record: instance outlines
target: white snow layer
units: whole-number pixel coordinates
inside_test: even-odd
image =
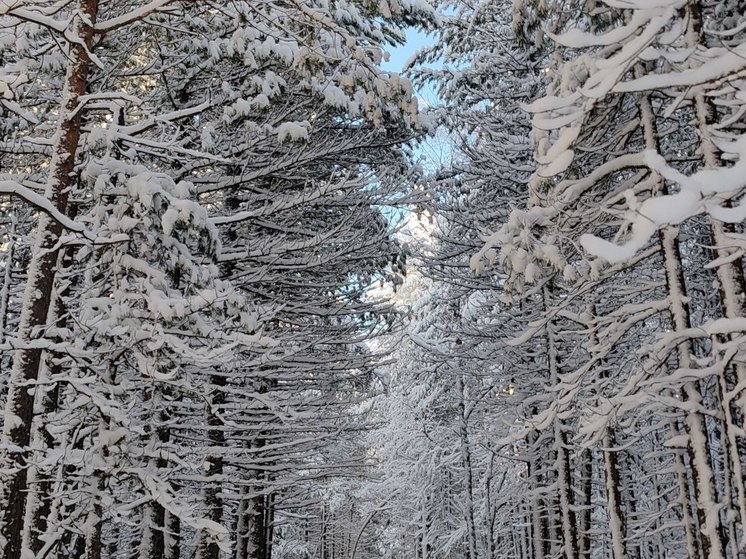
[[[632,233],[626,243],[619,245],[589,234],[581,235],[580,242],[586,252],[610,263],[617,263],[630,258],[642,247],[659,228],[668,225],[676,225],[693,216],[706,212],[716,220],[732,223],[738,223],[746,219],[746,201],[741,201],[736,207],[727,207],[722,204],[738,196],[746,185],[746,134],[728,146],[723,146],[724,151],[737,155],[739,159],[732,167],[702,169],[690,176],[686,176],[669,166],[661,155],[651,150],[644,152],[644,164],[664,178],[678,184],[679,192],[651,198],[638,205],[633,195],[628,196],[630,210],[628,220]]]

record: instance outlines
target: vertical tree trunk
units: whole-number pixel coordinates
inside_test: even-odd
[[[590,559],[591,547],[591,536],[590,532],[591,526],[592,494],[593,463],[594,457],[591,449],[584,449],[580,455],[581,469],[581,508],[579,508],[579,520],[578,524],[579,534],[579,555],[584,559]]]
[[[617,452],[615,448],[617,444],[613,425],[607,425],[603,439],[603,467],[607,506],[607,512],[611,544],[611,559],[627,559],[628,555],[626,537],[627,533],[626,516],[623,506],[621,491],[621,482]],[[594,329],[591,333],[591,345],[596,345],[600,342]],[[608,370],[602,370],[600,377],[605,380],[609,375]],[[596,305],[592,305],[590,311],[593,316],[597,315]]]
[[[326,505],[322,504],[321,509],[321,523],[320,544],[320,548],[321,552],[320,557],[322,559],[328,559],[327,536],[328,517],[326,507]]]
[[[612,559],[627,559],[626,532],[626,516],[623,508],[620,487],[620,480],[618,458],[615,448],[616,444],[613,428],[608,426],[604,438],[604,470],[608,508],[609,526],[611,538]]]
[[[686,451],[676,451],[675,458],[675,471],[679,492],[679,502],[681,510],[682,523],[685,531],[685,536],[687,544],[687,549],[689,557],[695,558],[700,557],[700,550],[701,544],[694,527],[692,505],[694,500],[689,497],[690,493],[691,479],[691,468],[688,468],[686,462]],[[675,423],[671,421],[670,431],[673,437],[680,435],[681,431]]]
[[[264,559],[271,559],[272,555],[274,536],[274,525],[275,503],[275,493],[271,492],[266,497],[264,508],[265,542],[265,550]],[[268,482],[266,486],[270,486]]]
[[[179,559],[181,555],[181,526],[179,517],[167,511],[166,510],[164,523],[166,527],[166,533],[164,539],[164,559]]]
[[[12,272],[15,247],[15,240],[11,238],[8,243],[6,253],[6,265],[4,270],[2,286],[0,289],[0,343],[4,343],[5,339],[7,326],[8,308],[10,297],[12,278]],[[15,235],[15,225],[9,231],[10,235]]]
[[[238,528],[236,538],[236,559],[268,559],[271,555],[271,541],[272,537],[270,527],[272,520],[271,503],[270,496],[266,494],[261,494],[250,496],[248,487],[242,487],[237,522]],[[265,440],[260,435],[252,443],[252,447],[256,449],[261,448],[265,445]],[[269,483],[264,483],[264,488],[268,487]],[[255,479],[258,485],[261,480]]]
[[[119,550],[121,533],[121,526],[117,523],[112,523],[111,530],[109,534],[109,539],[106,546],[106,558],[113,558],[121,556],[118,554]]]
[[[468,430],[468,417],[465,402],[465,386],[463,378],[459,377],[458,383],[459,399],[458,405],[459,413],[459,424],[460,446],[462,465],[466,495],[465,512],[467,532],[468,556],[469,559],[477,559],[476,539],[473,488],[473,472]]]
[[[85,539],[86,559],[102,559],[102,553],[103,508],[101,502],[101,497],[104,487],[104,473],[99,471],[96,475],[97,477],[94,488],[93,503],[86,520],[87,533]]]
[[[646,491],[645,486],[642,484],[642,489],[638,489],[639,485],[634,484],[639,481],[643,483],[648,480],[641,480],[636,479],[633,473],[636,467],[639,472],[639,465],[636,461],[636,456],[630,454],[622,451],[617,453],[617,461],[619,477],[619,484],[621,503],[621,509],[625,516],[625,528],[627,556],[631,559],[640,559],[643,555],[643,547],[641,537],[633,538],[629,526],[632,519],[638,517],[638,496],[637,491]],[[619,465],[620,458],[624,458],[624,463]]]
[[[246,550],[245,557],[248,559],[265,559],[267,555],[266,545],[267,537],[266,515],[265,506],[266,496],[261,494],[250,498],[246,508]],[[324,530],[326,530],[326,524],[324,524]],[[326,531],[323,536],[326,537]]]
[[[556,455],[556,466],[560,521],[562,537],[563,558],[568,559],[578,559],[578,547],[576,519],[573,510],[572,475],[564,422],[557,416],[554,421],[554,444]],[[557,386],[560,381],[560,371],[559,350],[553,325],[550,321],[547,325],[547,337],[550,380],[551,386]],[[549,307],[549,289],[545,287],[544,294],[545,309]]]
[[[531,512],[531,534],[534,559],[544,559],[548,554],[549,536],[547,522],[547,517],[543,512],[546,507],[545,501],[541,496],[540,492],[544,490],[540,468],[540,461],[541,451],[537,447],[538,433],[533,429],[527,436],[528,447],[532,455],[528,465],[528,481],[532,498],[528,501]],[[537,411],[535,407],[532,411],[532,415],[536,415]]]
[[[29,467],[27,482],[29,486],[27,498],[22,543],[22,549],[38,554],[44,545],[44,539],[48,525],[48,517],[51,511],[51,495],[53,483],[51,479],[45,479],[41,476],[36,467]],[[41,398],[40,407],[40,414],[43,418],[56,409],[59,392],[59,388],[56,384],[47,393],[41,387],[36,397]],[[39,450],[52,448],[53,443],[53,436],[39,422],[34,421],[34,439]],[[51,374],[55,375],[54,366]]]
[[[225,402],[225,394],[226,378],[221,375],[212,375],[210,378],[212,393],[207,412],[208,438],[212,448],[219,449],[225,447],[225,436],[221,428],[223,424],[221,416]],[[222,487],[221,477],[223,473],[223,459],[218,453],[214,452],[206,457],[209,462],[207,473],[208,481],[204,493],[204,501],[207,508],[206,516],[210,520],[219,524],[222,520],[223,512],[223,504],[220,494]],[[204,531],[200,531],[197,555],[199,559],[218,559],[220,552],[219,545]]]
[[[140,548],[140,554],[143,559],[165,559],[168,527],[166,523],[166,509],[156,501],[151,501],[145,508],[143,515],[143,533]],[[160,444],[168,443],[170,439],[170,430],[165,424],[168,419],[167,412],[161,411],[157,416],[159,425],[155,429],[155,434]],[[157,471],[165,471],[168,466],[168,460],[161,455],[154,461]],[[158,394],[154,393],[152,397],[157,398]]]
[[[0,460],[4,470],[12,472],[2,476],[0,506],[4,511],[1,534],[4,541],[3,558],[17,559],[21,554],[22,533],[27,491],[26,449],[29,445],[32,425],[34,395],[26,384],[38,379],[42,355],[42,349],[22,349],[15,355],[11,372],[5,409],[2,441],[5,448],[18,449],[4,452]],[[81,15],[76,18],[75,33],[81,39],[80,43],[71,43],[59,120],[53,143],[53,149],[45,195],[60,212],[66,213],[69,193],[74,181],[73,173],[81,132],[81,113],[79,106],[87,87],[90,62],[88,52],[91,48],[94,32],[90,24],[96,20],[99,0],[78,0],[78,10]],[[32,340],[36,329],[47,324],[59,251],[54,248],[63,228],[58,223],[42,212],[35,235],[33,255],[28,272],[28,277],[22,307],[18,338],[27,342]]]
[[[162,506],[155,502],[150,502],[143,508],[142,519],[142,531],[139,549],[139,554],[141,559],[164,559],[163,523],[165,514]]]
[[[247,559],[246,555],[247,545],[248,526],[247,522],[248,494],[248,489],[246,485],[241,485],[239,492],[239,497],[238,506],[236,514],[235,531],[235,544],[234,559]]]
[[[710,453],[704,419],[698,411],[688,411],[685,418],[685,424],[689,439],[689,450],[692,467],[692,476],[697,504],[697,515],[703,554],[706,559],[722,559],[724,551],[721,538],[721,529],[719,515],[712,512],[720,509],[716,496],[714,476],[710,460]],[[664,256],[672,320],[675,331],[681,331],[689,327],[689,314],[685,306],[686,298],[675,231],[665,230],[660,237]],[[694,409],[700,404],[702,399],[697,386],[694,382],[689,382],[684,385],[683,397]],[[691,364],[689,344],[683,343],[679,345],[678,363],[681,368],[689,368]]]
[[[27,470],[29,490],[27,497],[22,549],[38,554],[44,546],[43,537],[47,529],[47,520],[51,510],[52,480],[40,478],[36,466],[32,463]],[[53,447],[53,437],[46,428],[45,420],[58,407],[59,384],[55,382],[49,387],[39,387],[35,396],[35,417],[32,422],[34,439],[37,452],[43,452]],[[66,286],[60,293],[53,289],[52,298],[54,302],[48,318],[49,323],[54,323],[59,330],[67,326],[65,298],[69,297],[71,282],[67,282]],[[57,363],[52,363],[47,367],[42,361],[38,377],[54,378],[62,373],[62,367]],[[72,249],[67,248],[59,254],[58,270],[67,270],[72,266],[74,257]],[[77,207],[73,203],[67,214],[73,218],[77,215]],[[57,336],[56,341],[63,342]]]
[[[731,486],[732,491],[725,495],[725,502],[731,501],[734,496],[741,523],[741,543],[732,542],[733,549],[743,551],[743,547],[746,543],[746,492],[743,475],[743,443],[738,441],[738,434],[742,434],[744,409],[736,407],[729,397],[721,400],[725,419],[724,424],[726,444],[724,461],[725,465],[725,476],[729,471],[733,474],[722,484],[726,487]],[[746,283],[744,279],[742,259],[733,260],[731,243],[728,237],[728,227],[716,220],[710,219],[710,230],[717,257],[727,259],[727,263],[717,266],[718,290],[722,314],[727,318],[743,318],[746,314],[746,302],[743,298]],[[718,151],[712,139],[710,128],[714,115],[713,105],[700,88],[696,88],[693,93],[700,150],[705,168],[714,169],[720,166]],[[698,45],[703,37],[703,23],[699,2],[691,2],[687,4],[688,19],[687,41],[690,46]],[[738,364],[733,367],[729,366],[720,382],[720,390],[725,394],[739,384],[746,380],[746,366]],[[720,525],[720,533],[722,538],[727,527]],[[726,546],[724,541],[721,547]]]
[[[576,520],[574,512],[574,501],[572,491],[572,475],[567,447],[567,439],[563,422],[558,420],[555,425],[555,445],[557,445],[558,488],[564,557],[568,559],[574,559],[578,558],[577,529]]]
[[[725,433],[726,469],[733,473],[726,483],[732,486],[732,494],[725,495],[731,502],[735,496],[734,508],[738,513],[740,520],[740,546],[737,541],[733,542],[734,549],[742,549],[746,544],[746,489],[743,476],[746,445],[743,439],[743,419],[746,414],[746,400],[740,398],[741,404],[737,404],[740,395],[729,393],[738,385],[746,382],[746,367],[742,362],[726,366],[725,374],[718,379],[721,396],[720,400],[724,416],[723,424]],[[733,227],[710,218],[710,230],[716,258],[723,259],[727,262],[717,266],[718,291],[722,315],[726,318],[743,318],[746,314],[746,300],[743,296],[746,291],[746,281],[743,274],[743,258],[732,259],[734,250],[729,235]],[[711,136],[710,127],[714,112],[711,100],[705,97],[704,92],[697,90],[694,96],[698,131],[703,161],[705,168],[713,169],[719,166],[718,152]],[[701,34],[701,16],[697,6],[691,6],[690,10],[692,15],[692,26],[697,35]]]
[[[696,410],[686,413],[685,426],[689,439],[688,450],[692,467],[691,473],[697,504],[697,517],[699,525],[699,536],[703,556],[708,559],[721,558],[723,553],[719,515],[711,513],[708,522],[708,511],[718,510],[709,446],[704,418]],[[681,331],[691,326],[680,254],[677,237],[678,231],[667,228],[660,232],[659,241],[663,255],[672,326],[675,331]],[[654,149],[659,152],[659,146],[653,111],[648,96],[643,96],[640,101],[641,121],[646,149]],[[698,386],[693,382],[689,382],[683,387],[682,398],[696,407],[702,400]],[[688,369],[691,365],[690,343],[681,343],[678,348],[678,366]],[[666,193],[665,183],[659,177],[653,194]],[[691,549],[691,542],[688,534],[688,545]]]
[[[495,468],[495,455],[493,454],[489,465],[489,469],[485,479],[484,488],[485,501],[487,512],[485,516],[483,527],[484,534],[487,552],[487,559],[496,559],[496,548],[495,527],[497,519],[497,513],[498,507],[496,506],[492,490],[493,481],[495,477],[494,466]],[[501,481],[498,490],[503,486]],[[530,532],[528,537],[532,537],[532,532]]]

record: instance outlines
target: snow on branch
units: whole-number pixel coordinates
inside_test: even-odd
[[[54,206],[50,200],[28,188],[21,185],[14,181],[6,180],[0,182],[0,194],[5,194],[18,197],[22,199],[31,205],[44,212],[67,229],[80,234],[90,241],[96,241],[96,235],[87,230],[82,224],[73,220],[61,212]]]
[[[63,20],[57,20],[51,17],[45,15],[36,10],[31,10],[16,6],[8,6],[6,1],[0,1],[0,16],[5,15],[11,16],[19,20],[34,23],[60,33],[64,32],[68,27],[70,23],[71,19]]]
[[[607,46],[622,43],[638,31],[638,29],[649,22],[650,16],[648,12],[644,11],[639,11],[634,13],[627,25],[616,28],[606,33],[600,35],[586,32],[576,28],[559,35],[548,33],[549,36],[557,43],[567,47],[578,48],[593,46]]]
[[[614,92],[631,92],[652,90],[680,86],[695,86],[707,83],[712,83],[746,69],[746,42],[695,68],[664,74],[652,74],[616,84],[613,89]]]
[[[162,10],[170,4],[174,4],[176,0],[154,0],[148,4],[130,12],[114,18],[101,22],[96,23],[95,27],[95,31],[100,33],[115,30],[126,26],[136,21],[141,20],[152,14]]]
[[[739,223],[746,219],[746,201],[732,208],[722,204],[737,197],[746,186],[746,135],[742,135],[737,141],[722,147],[725,152],[737,155],[739,159],[732,167],[705,168],[688,177],[669,166],[663,157],[653,150],[645,151],[645,165],[665,179],[679,184],[680,190],[676,193],[650,198],[639,204],[632,190],[626,192],[629,211],[628,223],[631,227],[631,236],[626,243],[618,245],[590,234],[580,236],[580,242],[586,252],[610,263],[616,263],[628,259],[644,246],[658,229],[667,225],[677,225],[689,218],[704,212],[717,220],[730,223]]]

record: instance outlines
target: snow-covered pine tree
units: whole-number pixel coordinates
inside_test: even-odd
[[[661,2],[619,6],[611,2],[591,2],[557,16],[550,39],[560,46],[549,69],[556,74],[549,95],[532,105],[540,170],[532,184],[543,187],[532,211],[543,218],[542,226],[584,247],[586,251],[616,265],[586,264],[584,255],[568,243],[557,252],[578,271],[578,278],[556,310],[588,327],[590,359],[565,380],[560,399],[589,401],[584,394],[605,394],[585,420],[584,434],[591,442],[611,426],[626,438],[625,451],[615,458],[621,506],[615,505],[607,475],[607,509],[615,558],[653,546],[670,549],[677,545],[691,556],[720,557],[738,550],[743,480],[732,475],[741,469],[738,443],[739,413],[732,405],[738,374],[738,358],[728,358],[726,367],[702,337],[687,334],[699,323],[707,333],[708,318],[729,310],[735,318],[739,306],[723,304],[720,312],[710,289],[701,289],[714,278],[704,268],[709,258],[698,246],[709,245],[722,227],[717,219],[730,219],[715,202],[686,202],[708,196],[737,200],[744,186],[736,180],[699,196],[698,177],[732,173],[731,164],[711,150],[713,131],[734,140],[727,115],[721,128],[717,124],[720,113],[704,99],[734,94],[739,64],[726,50],[739,50],[739,31],[733,6],[707,3]],[[624,478],[645,462],[634,458],[634,451],[655,453],[662,464],[650,464],[657,494],[667,483],[678,497],[648,502],[631,498],[642,489]],[[737,292],[743,270],[737,254],[728,250],[716,264],[721,300]],[[643,527],[655,524],[666,527],[665,544],[647,538]],[[594,305],[590,315],[571,309],[571,300],[583,296]],[[711,39],[728,27],[735,37],[726,48]],[[584,232],[610,237],[622,220],[614,245]],[[691,219],[704,211],[713,212],[708,236],[706,219]],[[720,146],[737,159],[738,141]],[[610,385],[604,370],[610,369],[618,378]],[[654,343],[657,332],[676,331]],[[623,516],[627,517],[626,528],[618,530]],[[707,20],[719,31],[707,31]],[[623,356],[637,354],[636,363]],[[578,414],[567,406],[564,414]]]
[[[94,2],[62,3],[51,11],[39,3],[19,3],[3,12],[21,55],[28,26],[50,50],[36,81],[25,87],[22,64],[10,55],[6,67],[9,87],[19,89],[28,108],[5,101],[15,115],[52,124],[33,130],[21,121],[4,193],[37,206],[43,219],[36,236],[53,251],[37,251],[31,267],[49,289],[30,288],[37,275],[30,274],[23,318],[41,294],[46,307],[21,324],[7,348],[16,350],[6,413],[4,458],[11,483],[3,483],[5,503],[5,555],[13,558],[22,545],[43,554],[103,556],[122,553],[171,558],[197,550],[205,558],[232,544],[225,528],[241,525],[240,507],[275,493],[310,469],[340,474],[348,462],[334,462],[321,469],[317,459],[327,436],[345,428],[346,403],[364,396],[373,361],[366,344],[385,328],[387,305],[368,302],[364,294],[397,252],[379,207],[404,201],[403,158],[398,146],[412,136],[416,118],[408,84],[376,69],[385,43],[401,40],[401,26],[431,19],[426,5],[381,3],[376,9],[353,4],[331,10],[311,3],[233,3],[227,7],[181,2],[128,2],[99,6]],[[56,188],[75,199],[72,205],[39,197],[27,175],[37,173],[36,184],[43,182],[55,137],[67,170]],[[270,555],[272,515],[265,503],[262,554]],[[60,110],[55,98],[66,87],[59,70],[67,71],[70,92]],[[17,373],[29,354],[40,357],[36,366]],[[40,481],[29,494],[24,486],[32,470]],[[40,383],[35,414],[29,385]],[[292,474],[277,482],[273,472],[287,469]],[[266,333],[275,341],[255,344]],[[29,452],[34,424],[40,427]]]

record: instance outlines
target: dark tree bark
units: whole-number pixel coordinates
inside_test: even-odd
[[[14,359],[6,402],[3,441],[8,447],[17,449],[2,456],[2,462],[12,473],[3,475],[1,504],[4,510],[2,533],[5,542],[3,558],[16,559],[21,553],[23,523],[28,490],[26,462],[32,427],[34,402],[34,391],[30,391],[26,384],[38,379],[43,351],[37,348],[19,350]],[[94,31],[90,23],[95,22],[98,11],[98,0],[78,0],[78,10],[84,17],[78,16],[75,29],[82,42],[71,44],[59,123],[53,149],[45,195],[62,214],[67,213],[69,192],[74,184],[74,171],[81,132],[81,99],[86,92],[90,62],[88,53],[92,46]],[[56,273],[59,251],[55,246],[62,231],[62,226],[45,214],[41,214],[35,237],[34,248],[22,308],[18,339],[31,342],[39,328],[47,325]]]

